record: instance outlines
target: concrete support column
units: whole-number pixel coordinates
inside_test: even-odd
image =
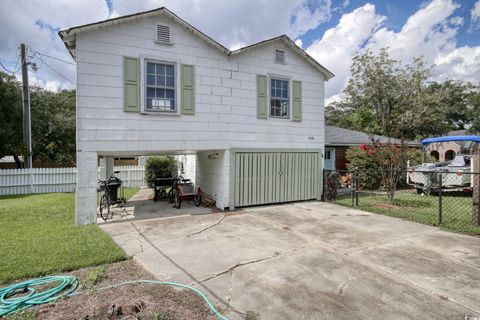
[[[77,183],[75,199],[75,223],[78,225],[82,225],[96,222],[96,207],[97,209],[96,201],[97,175],[98,166],[97,165],[97,152],[87,152],[79,151],[77,154]]]
[[[105,167],[106,179],[107,179],[111,176],[114,171],[114,157],[108,156],[110,157],[104,157],[105,159]]]

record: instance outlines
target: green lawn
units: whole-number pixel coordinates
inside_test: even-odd
[[[359,198],[359,205],[358,209],[374,213],[397,217],[430,225],[438,225],[438,204],[439,200],[438,196],[430,195],[419,195],[411,191],[399,191],[395,196],[393,204],[389,204],[387,196],[383,194],[362,194]],[[480,227],[471,225],[472,205],[472,198],[467,196],[458,196],[444,195],[443,200],[442,221],[441,228],[452,231],[473,234],[480,234]],[[336,203],[347,206],[352,206],[352,201],[350,196],[344,196],[336,200]]]
[[[53,193],[48,194],[5,196],[0,196],[0,283],[8,282],[16,279],[39,276],[77,269],[83,267],[108,263],[126,259],[125,253],[115,244],[111,238],[96,225],[74,226],[74,193]],[[125,194],[128,200],[138,189],[126,188]]]

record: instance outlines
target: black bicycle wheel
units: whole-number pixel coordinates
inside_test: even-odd
[[[178,193],[179,192],[175,193],[175,207],[178,209],[180,209],[181,205],[181,200]]]
[[[168,193],[169,202],[172,203],[173,203],[175,199],[174,198],[174,190],[175,189],[171,188]]]
[[[199,207],[201,203],[202,198],[201,195],[202,194],[196,194],[194,197],[194,202],[195,206]]]
[[[109,203],[108,198],[106,194],[103,194],[100,201],[99,212],[101,217],[105,222],[108,218],[109,214]]]

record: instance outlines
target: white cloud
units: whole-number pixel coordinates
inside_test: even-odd
[[[341,12],[347,7],[353,7],[347,0],[332,10],[331,0],[226,1],[222,0],[164,0],[160,3],[156,0],[114,0],[110,12],[104,0],[85,0],[73,2],[68,0],[3,0],[0,16],[0,61],[5,62],[10,69],[14,67],[18,51],[17,47],[20,42],[28,43],[34,50],[69,61],[73,61],[54,29],[69,27],[155,8],[162,4],[196,27],[226,46],[233,49],[282,34],[288,34],[298,45],[303,46],[301,35],[330,19],[332,11]],[[336,26],[326,31],[324,35],[311,44],[307,51],[337,76],[327,83],[326,96],[329,100],[337,99],[348,78],[352,55],[365,47],[376,51],[383,47],[388,46],[393,57],[406,61],[415,56],[424,55],[428,62],[437,65],[432,79],[441,80],[445,78],[478,81],[480,47],[457,47],[456,37],[460,27],[465,23],[463,18],[455,15],[459,5],[453,0],[433,0],[426,3],[408,19],[398,32],[390,29],[383,23],[389,18],[377,13],[374,5],[368,3],[342,15]],[[32,83],[55,89],[75,86],[65,80],[36,58],[40,70],[32,75]],[[70,80],[75,80],[75,66],[43,57],[48,64]],[[474,24],[480,25],[480,0],[471,9],[470,27]]]
[[[313,42],[311,46],[307,48],[307,52],[323,65],[337,75],[327,83],[326,90],[326,97],[329,97],[340,92],[343,88],[347,80],[352,57],[371,36],[378,28],[386,18],[375,14],[375,7],[371,4],[367,4],[349,13],[344,14],[340,19],[339,23],[333,28],[326,31],[322,38]]]
[[[12,69],[18,54],[18,47],[21,42],[25,43],[33,50],[74,63],[57,34],[57,29],[74,25],[87,23],[92,21],[106,19],[109,14],[103,0],[84,0],[80,1],[56,0],[35,0],[29,1],[3,0],[0,15],[0,53],[1,60],[11,62]],[[36,63],[40,68],[36,73],[32,73],[31,83],[49,88],[73,88],[74,86],[66,81],[53,71],[37,57],[31,57],[31,61]],[[43,57],[46,63],[69,79],[74,80],[76,76],[74,66],[55,60]]]
[[[283,34],[287,34],[294,39],[321,23],[330,19],[330,0],[229,1],[219,0],[190,0],[192,1],[165,0],[160,3],[156,0],[114,0],[110,11],[104,0],[83,0],[79,1],[61,0],[3,0],[0,18],[0,61],[12,69],[17,59],[17,47],[20,42],[25,42],[37,51],[69,61],[73,61],[57,34],[55,28],[65,28],[165,6],[182,18],[229,48],[236,49],[252,43]],[[45,65],[34,75],[38,80],[36,84],[52,88],[61,83],[60,87],[75,87]],[[55,60],[44,58],[49,65],[71,80],[75,80],[75,67]],[[38,58],[34,60],[41,64]]]
[[[298,38],[294,41],[296,45],[302,48],[303,44],[303,41],[299,38]]]
[[[479,83],[480,67],[480,46],[472,47],[465,46],[453,50],[453,51],[439,55],[434,61],[435,65],[433,79],[440,81],[447,79],[470,81],[475,83]]]
[[[407,63],[414,57],[423,56],[427,63],[435,65],[432,80],[441,81],[447,79],[453,79],[478,82],[478,74],[480,74],[480,46],[474,47],[465,46],[461,47],[456,47],[456,38],[459,28],[464,24],[464,19],[453,14],[460,6],[451,0],[434,0],[425,4],[415,13],[409,17],[401,29],[397,32],[386,27],[382,24],[388,17],[377,14],[374,5],[368,4],[342,16],[339,23],[333,28],[326,31],[322,39],[314,42],[306,51],[337,75],[335,79],[329,81],[326,86],[326,102],[339,100],[340,93],[345,86],[348,79],[352,56],[359,50],[368,48],[375,52],[387,46],[392,57]]]
[[[469,30],[469,32],[472,32],[480,28],[480,0],[478,0],[474,5],[471,10],[470,12],[471,18],[471,24]]]
[[[315,28],[321,23],[330,19],[331,5],[330,0],[288,0],[266,1],[240,1],[206,0],[180,1],[176,0],[164,0],[161,5],[166,7],[205,33],[229,48],[235,47],[239,44],[249,44],[284,34],[288,35],[294,39],[311,29]],[[160,6],[156,0],[141,0],[137,1],[123,0],[114,0],[113,9],[121,15],[129,14],[140,11],[151,9]]]

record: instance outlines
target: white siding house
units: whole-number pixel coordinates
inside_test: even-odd
[[[63,30],[59,34],[77,63],[77,158],[76,221],[80,224],[95,222],[97,157],[130,156],[164,154],[193,156],[196,170],[195,181],[205,193],[216,200],[216,206],[222,209],[248,205],[320,198],[321,188],[322,151],[324,147],[324,82],[334,75],[309,56],[285,35],[234,51],[230,51],[164,8]]]

